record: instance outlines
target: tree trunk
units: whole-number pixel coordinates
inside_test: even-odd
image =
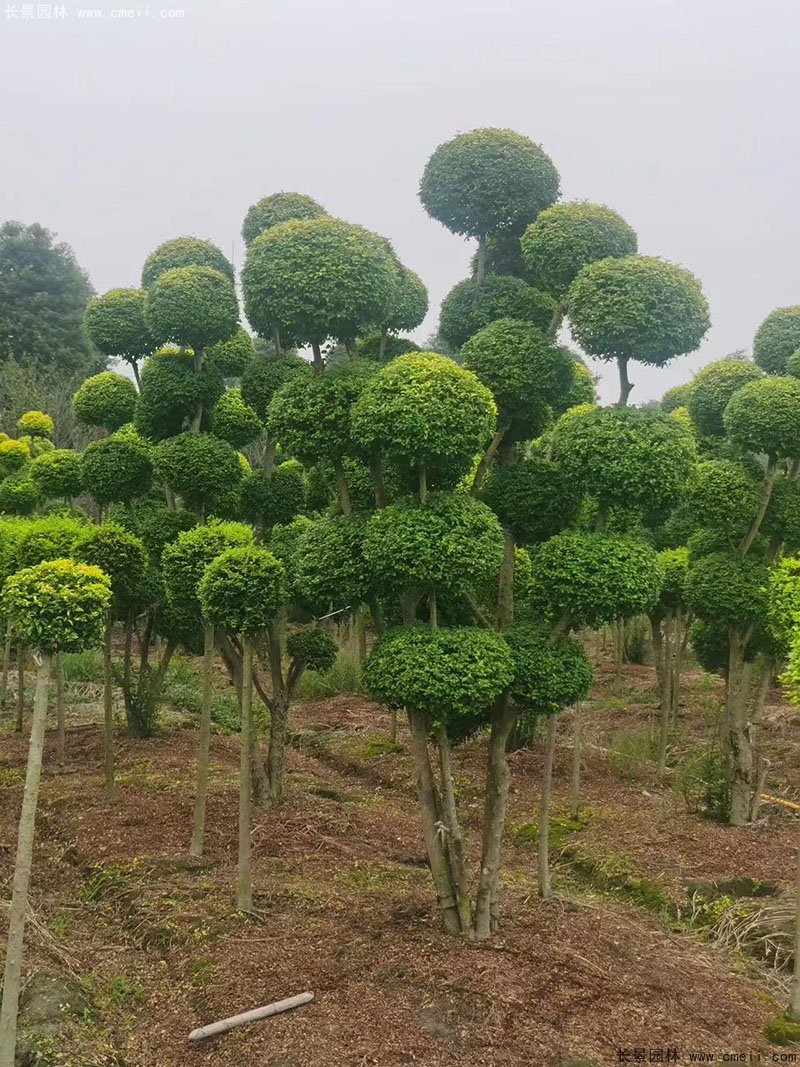
[[[570,799],[570,814],[572,819],[577,819],[580,809],[581,763],[581,729],[582,725],[581,706],[578,702],[573,709],[573,752]]]
[[[351,516],[352,510],[348,487],[345,473],[341,458],[335,455],[332,460],[335,472],[341,507],[344,516]]]
[[[761,731],[763,713],[775,663],[773,657],[763,653],[760,658],[758,679],[755,689],[750,717],[750,728],[751,742],[754,753],[754,777],[755,785],[751,804],[750,821],[755,821],[759,815],[762,795],[769,761],[764,759],[762,750]]]
[[[677,724],[680,704],[681,676],[683,657],[686,645],[684,638],[685,629],[682,608],[678,606],[675,613],[674,628],[674,643],[673,674],[671,684],[671,705],[670,718],[673,726]]]
[[[663,628],[664,632],[662,682],[660,709],[660,729],[656,773],[658,778],[662,778],[666,765],[666,755],[669,738],[670,721],[673,702],[674,668],[676,637],[676,626],[675,617],[672,611],[668,610],[664,618]]]
[[[747,553],[755,540],[767,510],[771,497],[777,470],[777,458],[769,456],[762,491],[761,501],[758,513],[754,518],[748,531],[740,545],[740,549],[743,554]]]
[[[23,728],[24,714],[25,663],[25,650],[22,646],[18,646],[17,651],[17,682],[18,688],[17,695],[16,728],[16,732],[22,732]]]
[[[14,1067],[17,1017],[20,991],[24,934],[33,852],[36,813],[40,780],[52,661],[49,654],[41,653],[38,668],[25,784],[19,824],[16,859],[15,863],[3,986],[2,1005],[0,1009],[0,1067]]]
[[[277,356],[282,356],[282,348],[280,334],[279,330],[277,326],[273,326],[272,329],[273,342]]]
[[[506,756],[506,744],[517,715],[507,695],[501,698],[497,709],[493,717],[489,741],[484,807],[480,877],[475,906],[474,935],[476,940],[485,940],[493,933],[497,923],[496,904],[497,888],[499,880],[500,860],[510,774]]]
[[[504,554],[500,569],[498,582],[497,621],[497,629],[505,629],[512,625],[514,613],[514,582],[515,560],[515,543],[513,535],[510,530],[504,528]]]
[[[55,660],[56,701],[57,723],[57,762],[59,766],[63,766],[65,758],[65,688],[63,662],[63,654],[57,653]]]
[[[319,342],[312,342],[313,362],[314,369],[319,373],[323,372],[324,366]]]
[[[5,711],[7,700],[8,681],[10,670],[10,665],[12,646],[12,624],[10,618],[6,624],[4,647],[3,660],[2,680],[0,682],[0,710]]]
[[[557,732],[557,715],[550,714],[546,739],[545,755],[540,800],[538,830],[538,849],[537,849],[539,896],[543,899],[549,898],[552,894],[549,861],[549,826],[551,799],[552,774],[554,762]]]
[[[105,788],[108,799],[113,801],[115,794],[115,756],[113,700],[112,647],[112,630],[110,616],[106,622],[103,650],[104,684],[103,702],[104,706],[104,748]]]
[[[288,707],[285,701],[273,705],[270,718],[270,735],[267,765],[269,787],[269,798],[272,806],[278,806],[283,802],[284,794],[284,773],[286,741],[288,730]]]
[[[380,455],[374,455],[370,457],[369,464],[373,486],[376,509],[381,509],[385,507],[387,502],[386,492],[383,474],[382,459]]]
[[[456,892],[459,917],[462,932],[470,932],[472,923],[469,889],[464,856],[463,839],[457,811],[452,774],[451,755],[450,747],[445,726],[439,725],[437,732],[437,742],[439,754],[444,819],[447,825],[447,835],[446,839],[454,885]]]
[[[738,628],[732,628],[730,636],[729,661],[726,702],[727,742],[729,762],[730,804],[729,821],[731,825],[742,826],[747,824],[750,813],[753,789],[753,754],[748,719],[748,698],[750,667],[744,659],[748,635]]]
[[[484,280],[486,272],[486,236],[481,234],[478,238],[478,244],[476,270],[476,283],[481,284]]]
[[[623,407],[627,405],[628,399],[633,386],[628,377],[628,356],[618,356],[617,361],[620,384],[620,395],[618,405]]]
[[[241,708],[241,741],[239,803],[238,877],[237,886],[237,908],[242,911],[251,911],[253,906],[251,860],[251,788],[250,759],[252,716],[252,695],[253,649],[251,637],[242,636],[243,658]]]
[[[486,451],[482,457],[476,469],[471,488],[471,495],[477,496],[489,467],[494,456],[502,444],[506,433],[509,427],[508,422],[504,422],[499,425],[495,434]]]
[[[798,851],[795,910],[795,926],[793,968],[793,977],[790,1004],[788,1013],[790,1018],[795,1021],[800,1021],[800,848]]]
[[[418,469],[418,484],[420,503],[425,504],[428,492],[427,481],[427,473],[425,465],[420,465]]]
[[[621,688],[622,682],[625,646],[625,624],[624,619],[619,618],[612,623],[613,631],[613,638],[615,662],[615,687],[618,692]]]
[[[206,622],[204,629],[203,684],[201,708],[199,746],[196,779],[196,790],[193,821],[193,830],[190,848],[190,854],[198,857],[203,855],[210,748],[212,692],[212,679],[214,662],[215,640],[214,627]]]
[[[657,683],[657,691],[659,695],[659,700],[663,699],[664,652],[664,647],[662,629],[662,617],[659,615],[651,615],[650,620],[652,645],[654,665]]]
[[[427,722],[424,714],[409,709],[408,715],[411,732],[411,749],[415,764],[417,792],[421,811],[423,830],[430,867],[444,924],[447,931],[456,934],[462,931],[455,889],[449,863],[442,844],[438,829],[439,815],[439,805],[427,744]]]
[[[382,361],[384,357],[386,349],[387,336],[387,332],[386,328],[381,330],[379,348],[379,360]]]

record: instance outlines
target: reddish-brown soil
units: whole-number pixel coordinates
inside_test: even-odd
[[[257,916],[242,917],[234,910],[238,737],[218,734],[213,740],[206,859],[187,858],[196,734],[174,722],[154,741],[119,740],[119,797],[114,805],[103,798],[101,729],[72,711],[64,767],[56,767],[50,733],[40,805],[26,971],[68,972],[81,979],[96,1005],[83,1019],[66,1019],[55,1064],[76,1067],[123,1064],[127,1067],[350,1067],[400,1064],[552,1067],[564,1058],[585,1057],[597,1065],[624,1062],[666,1062],[669,1048],[687,1063],[691,1053],[773,1053],[761,1030],[781,1009],[774,985],[756,963],[713,951],[703,939],[620,897],[603,895],[577,879],[566,860],[555,870],[556,899],[541,904],[536,896],[535,853],[531,845],[509,840],[502,897],[503,933],[489,944],[474,947],[442,934],[436,917],[402,727],[397,751],[385,744],[389,714],[355,695],[295,708],[287,801],[279,811],[256,810],[253,833]],[[590,813],[585,828],[568,839],[588,855],[614,853],[677,899],[684,882],[745,876],[786,886],[792,883],[797,821],[773,808],[758,827],[734,830],[691,813],[673,789],[656,786],[647,767],[622,776],[608,753],[615,734],[654,725],[653,672],[630,667],[619,699],[604,678],[585,714],[583,802]],[[26,743],[3,726],[0,735],[0,899],[8,899]],[[775,693],[768,712],[774,792],[795,796],[800,725]],[[316,994],[312,1005],[195,1047],[186,1041],[195,1026],[306,990]],[[509,812],[512,828],[535,820],[542,752],[535,746],[512,755],[514,782]],[[480,819],[479,778],[485,743],[477,738],[457,750],[455,771],[468,832]],[[709,709],[719,694],[690,677],[677,745],[689,748],[706,728]],[[566,810],[571,763],[569,718],[565,715],[555,774],[555,813]]]

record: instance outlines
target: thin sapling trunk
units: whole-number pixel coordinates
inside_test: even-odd
[[[190,848],[190,854],[198,857],[203,855],[210,748],[211,724],[212,685],[215,645],[214,627],[206,622],[204,629],[203,685],[201,709],[200,730],[196,782],[196,790],[193,821],[193,830]]]
[[[57,763],[62,767],[65,759],[65,717],[66,713],[65,700],[65,687],[63,661],[62,653],[57,653],[55,660],[56,705],[57,723]]]
[[[16,721],[16,731],[21,733],[23,729],[24,713],[25,666],[25,649],[18,645],[17,652],[17,698]]]
[[[253,904],[251,860],[251,812],[250,757],[252,722],[253,656],[252,638],[243,635],[242,644],[241,748],[239,794],[239,831],[238,854],[237,906],[240,911],[252,911]]]
[[[14,1067],[15,1059],[16,1031],[21,979],[24,932],[33,855],[35,825],[47,715],[52,660],[50,654],[40,653],[38,666],[27,768],[19,827],[10,911],[3,986],[2,1004],[0,1008],[0,1067]]]
[[[115,754],[113,700],[112,637],[111,620],[109,615],[106,620],[103,647],[104,689],[103,695],[104,715],[104,752],[105,788],[107,797],[111,800],[115,797]]]
[[[549,860],[549,827],[551,799],[552,774],[554,762],[557,732],[557,718],[555,714],[550,714],[546,738],[545,755],[540,800],[538,828],[537,856],[538,868],[538,892],[541,899],[548,899],[552,893]]]

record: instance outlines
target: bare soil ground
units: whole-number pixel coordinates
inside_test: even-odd
[[[536,896],[535,851],[523,829],[535,820],[542,755],[538,745],[514,753],[501,935],[488,945],[470,946],[440,932],[415,804],[413,773],[402,727],[397,748],[387,743],[389,713],[355,695],[296,707],[287,803],[278,811],[256,810],[253,835],[257,917],[241,917],[234,909],[238,741],[235,735],[214,736],[206,858],[188,859],[196,737],[192,721],[171,715],[167,730],[150,742],[119,741],[119,798],[111,805],[102,794],[102,732],[83,704],[71,708],[65,765],[57,768],[49,734],[39,813],[26,971],[73,975],[91,1004],[83,1014],[65,1016],[56,1038],[40,1038],[41,1063],[70,1067],[200,1067],[349,1067],[404,1064],[555,1067],[560,1061],[583,1056],[591,1063],[668,1062],[667,1049],[687,1063],[691,1053],[782,1054],[761,1035],[764,1024],[782,1010],[780,987],[755,960],[714,950],[700,934],[620,893],[602,892],[575,869],[574,856],[623,857],[625,867],[655,885],[680,909],[686,882],[748,877],[786,888],[793,882],[799,825],[789,810],[769,807],[758,827],[734,830],[691,812],[670,784],[656,785],[648,764],[630,767],[619,760],[619,738],[652,730],[657,716],[650,668],[629,667],[620,694],[604,674],[583,713],[585,826],[555,843],[557,899],[542,904]],[[8,900],[27,740],[0,726],[0,902]],[[774,692],[767,711],[771,793],[793,798],[800,792],[800,719]],[[316,994],[312,1005],[194,1047],[185,1038],[195,1026],[306,990]],[[672,757],[676,759],[707,735],[720,690],[699,674],[689,676]],[[478,779],[485,750],[480,737],[457,749],[455,771],[468,832],[481,818]],[[555,773],[555,815],[566,812],[571,765],[570,718],[565,714]]]

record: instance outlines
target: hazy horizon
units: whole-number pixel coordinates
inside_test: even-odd
[[[663,370],[635,366],[632,402],[641,403],[688,377],[702,363],[750,345],[758,323],[775,306],[800,303],[800,285],[793,262],[800,226],[791,207],[800,152],[789,125],[791,99],[800,79],[793,56],[800,10],[787,0],[693,4],[685,0],[540,0],[531,8],[510,1],[370,4],[346,0],[335,7],[312,0],[259,4],[174,0],[183,18],[160,18],[160,5],[141,6],[135,18],[111,19],[112,5],[96,5],[104,17],[79,17],[77,5],[32,5],[32,19],[1,12],[4,165],[0,218],[42,223],[71,245],[97,290],[138,284],[144,256],[165,239],[186,233],[211,239],[242,266],[241,220],[251,202],[281,188],[309,193],[333,213],[385,234],[429,288],[432,310],[416,336],[422,340],[435,329],[441,298],[466,274],[473,248],[425,215],[416,194],[424,163],[437,145],[460,131],[487,125],[512,127],[542,144],[561,172],[563,197],[594,200],[614,207],[638,230],[640,251],[682,263],[703,280],[714,324],[701,350]],[[602,399],[616,397],[616,369],[592,363],[603,375]]]

